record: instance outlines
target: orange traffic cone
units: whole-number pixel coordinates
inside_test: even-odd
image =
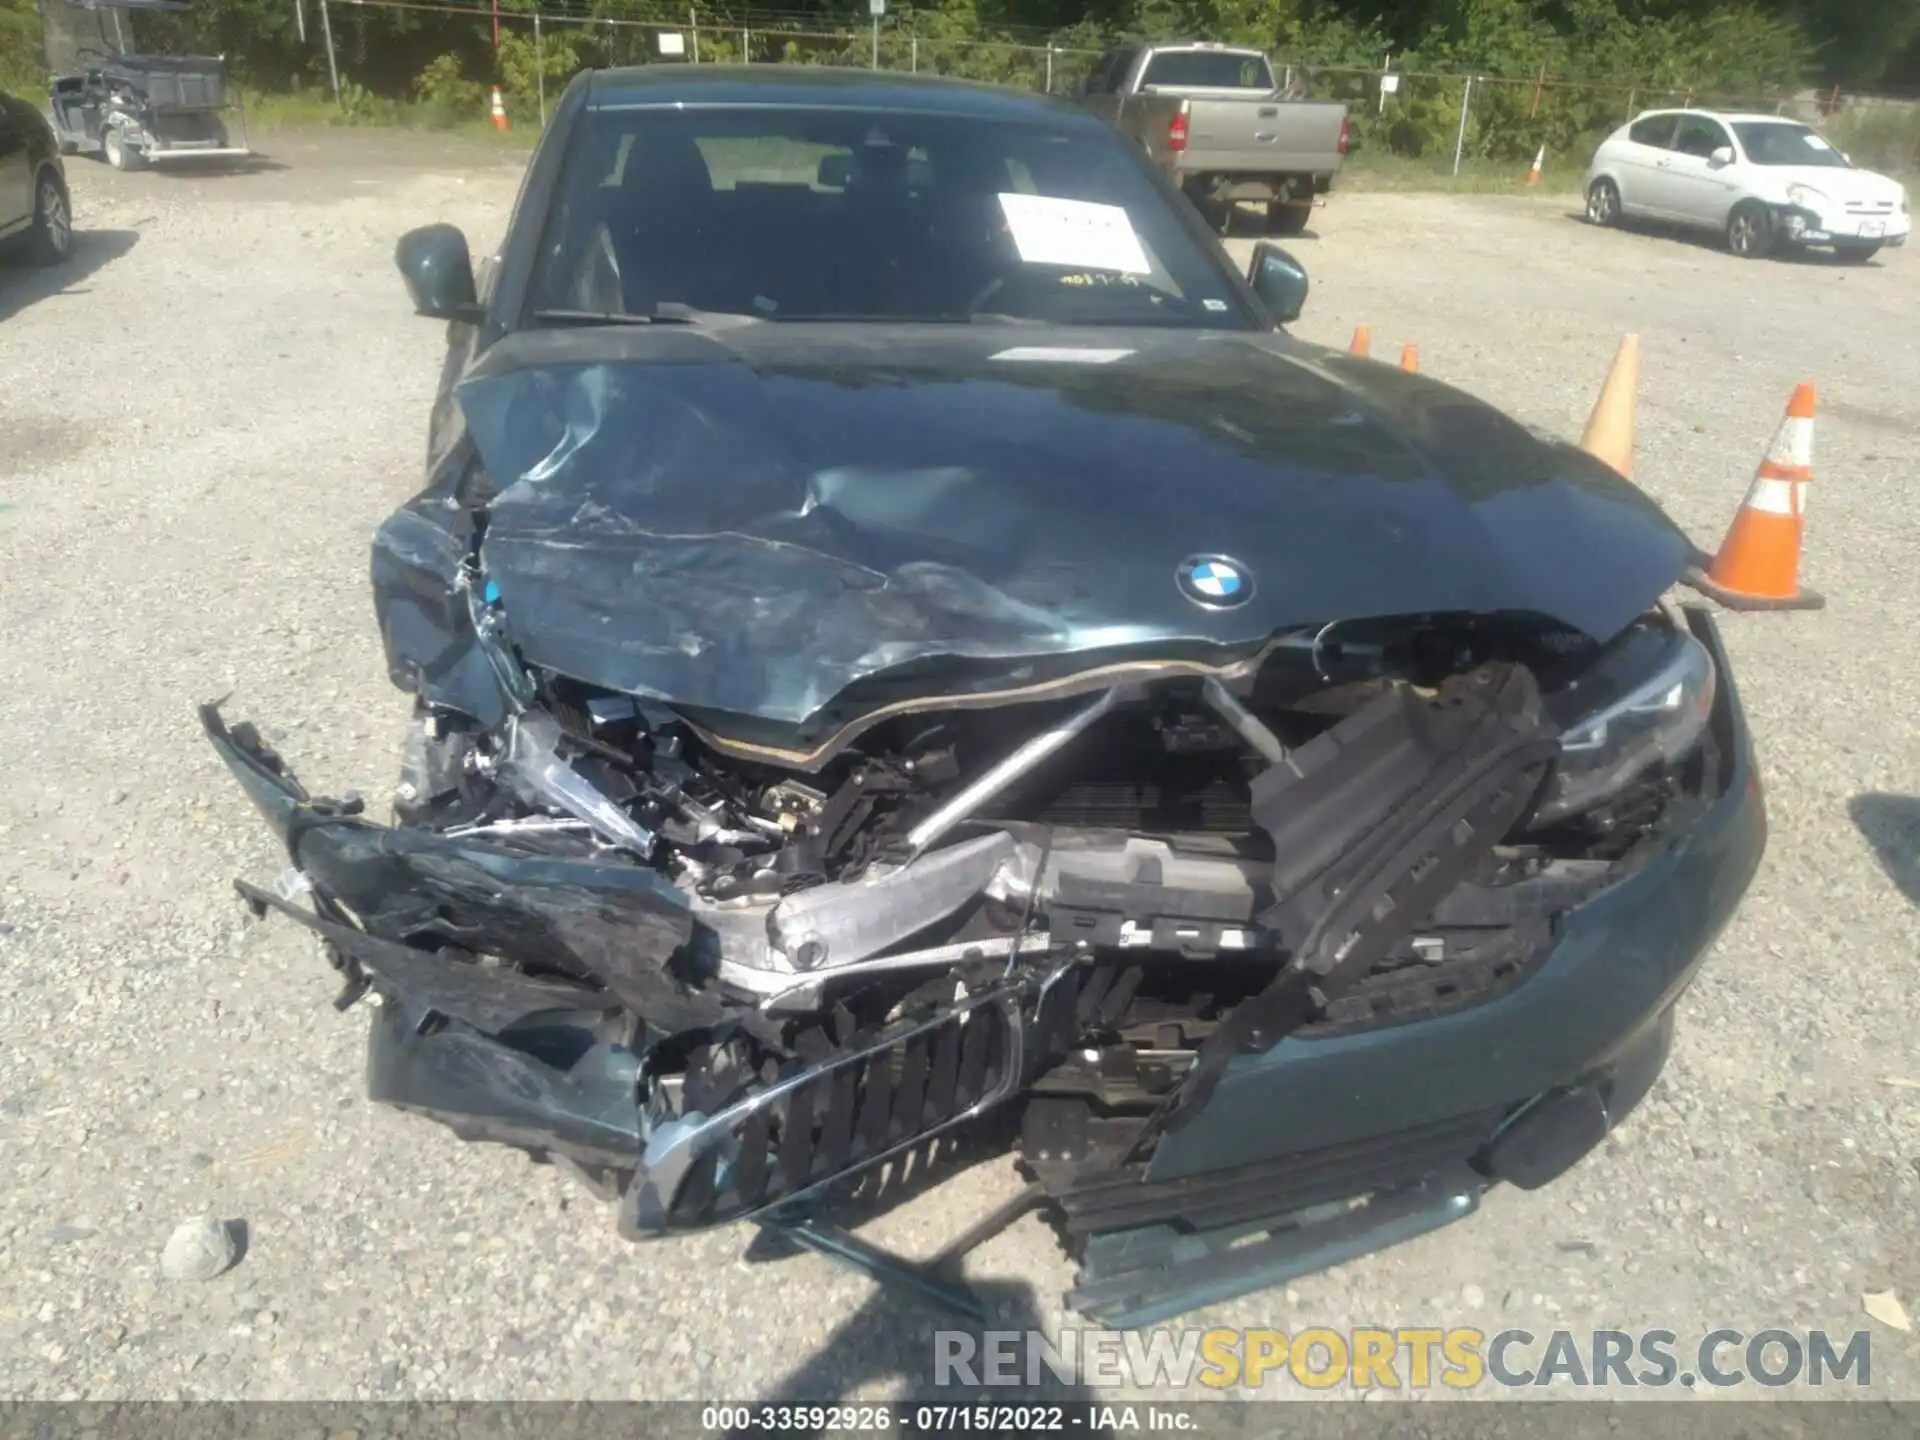
[[[1634,460],[1634,401],[1639,371],[1639,340],[1636,334],[1627,334],[1623,339],[1579,442],[1579,448],[1607,464],[1624,477],[1632,477]]]
[[[1545,157],[1545,148],[1543,144],[1538,151],[1526,181],[1527,186],[1536,186],[1540,179]]]
[[[491,92],[491,118],[493,127],[498,131],[506,131],[509,127],[501,90],[496,85]]]
[[[1400,368],[1404,371],[1417,374],[1419,367],[1418,345],[1410,342],[1404,346],[1400,362]]]
[[[1368,356],[1370,352],[1370,327],[1364,323],[1356,326],[1349,348],[1349,353],[1363,357]]]
[[[1811,476],[1815,388],[1807,382],[1797,385],[1784,418],[1718,551],[1702,575],[1697,567],[1687,575],[1689,585],[1734,610],[1820,609],[1826,601],[1818,593],[1798,586],[1798,569]]]

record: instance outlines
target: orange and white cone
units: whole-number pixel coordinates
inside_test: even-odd
[[[1364,323],[1356,326],[1349,348],[1349,353],[1358,356],[1365,357],[1370,354],[1370,344],[1371,336],[1370,327]]]
[[[1400,363],[1400,368],[1404,371],[1411,373],[1417,373],[1419,369],[1418,345],[1410,342],[1405,345],[1402,352]]]
[[[501,90],[496,85],[491,92],[491,119],[493,127],[498,131],[506,131],[509,127]]]
[[[1631,478],[1634,466],[1634,405],[1639,373],[1639,337],[1629,333],[1623,339],[1579,442],[1582,450],[1607,464],[1624,477]]]
[[[1527,186],[1537,185],[1540,179],[1545,157],[1545,148],[1543,144],[1538,151],[1526,181]]]
[[[1703,574],[1689,574],[1690,585],[1732,609],[1765,610],[1822,608],[1825,598],[1798,584],[1798,566],[1804,537],[1807,497],[1811,482],[1815,387],[1805,382],[1796,387],[1785,416],[1719,549]]]

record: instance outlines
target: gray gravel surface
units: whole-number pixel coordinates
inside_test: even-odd
[[[0,1393],[21,1397],[813,1397],[925,1390],[935,1318],[812,1256],[754,1263],[733,1229],[639,1249],[616,1239],[609,1214],[563,1176],[362,1100],[363,1013],[335,1014],[330,976],[296,926],[247,922],[229,880],[272,878],[281,857],[199,735],[193,706],[228,692],[318,789],[386,793],[406,702],[385,680],[365,582],[369,531],[416,483],[442,333],[409,314],[388,256],[400,230],[442,218],[495,238],[517,186],[517,162],[480,146],[325,134],[270,144],[285,165],[236,176],[121,175],[73,161],[80,253],[64,274],[0,273],[0,1045]],[[1380,355],[1417,340],[1425,369],[1553,430],[1576,433],[1623,330],[1644,336],[1640,479],[1703,544],[1717,541],[1797,379],[1822,387],[1806,579],[1832,597],[1825,613],[1730,618],[1727,633],[1763,754],[1774,836],[1762,876],[1685,1005],[1677,1052],[1654,1096],[1598,1157],[1546,1192],[1496,1194],[1469,1224],[1196,1318],[1231,1325],[1473,1324],[1491,1329],[1862,1327],[1861,1292],[1891,1288],[1920,1311],[1920,1058],[1911,1000],[1920,981],[1920,643],[1920,526],[1912,496],[1920,418],[1920,254],[1890,253],[1877,265],[1744,264],[1688,240],[1595,232],[1565,202],[1342,194],[1296,247],[1316,279],[1301,335],[1337,345],[1364,319]],[[971,1269],[1011,1323],[1058,1324],[1068,1269],[1045,1226],[1029,1218],[980,1252]],[[884,1218],[877,1237],[922,1254],[1016,1184],[1009,1165],[993,1162]],[[174,1227],[198,1215],[246,1222],[241,1263],[202,1285],[167,1282],[159,1261]],[[1874,1391],[1920,1398],[1920,1337],[1875,1326]]]

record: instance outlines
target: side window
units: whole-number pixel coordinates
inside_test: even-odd
[[[1731,143],[1723,127],[1717,121],[1692,115],[1682,117],[1673,145],[1677,151],[1704,159],[1711,155],[1714,149]]]
[[[1671,148],[1677,120],[1676,116],[1668,114],[1649,117],[1635,122],[1629,130],[1629,139],[1635,143],[1661,148]]]

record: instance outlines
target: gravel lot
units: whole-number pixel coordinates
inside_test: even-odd
[[[406,705],[385,680],[364,579],[370,530],[416,483],[442,334],[410,316],[388,256],[403,228],[443,218],[495,239],[518,184],[518,158],[446,141],[326,135],[266,138],[276,163],[239,176],[124,175],[72,161],[81,249],[61,275],[0,274],[0,764],[0,1393],[21,1398],[814,1398],[926,1391],[933,1317],[812,1256],[750,1264],[738,1229],[636,1250],[565,1177],[364,1102],[361,1016],[333,1013],[330,977],[296,926],[247,922],[228,882],[279,870],[270,839],[199,735],[194,705],[233,691],[230,715],[258,718],[310,784],[385,796]],[[1874,1391],[1920,1399],[1920,1338],[1866,1320],[1861,1294],[1890,1288],[1920,1314],[1920,1054],[1911,999],[1920,983],[1920,563],[1920,526],[1911,497],[1920,431],[1920,253],[1888,252],[1877,265],[1747,264],[1682,239],[1597,232],[1574,219],[1570,200],[1339,194],[1297,250],[1316,279],[1301,334],[1337,345],[1366,320],[1380,355],[1417,340],[1424,368],[1541,425],[1576,434],[1623,330],[1643,334],[1640,479],[1702,543],[1715,544],[1798,379],[1822,387],[1807,580],[1832,597],[1824,614],[1730,617],[1726,631],[1763,754],[1774,831],[1765,870],[1689,1000],[1666,1079],[1606,1152],[1545,1193],[1497,1193],[1469,1224],[1200,1318],[1236,1325],[1666,1326],[1688,1339],[1719,1326],[1874,1328]],[[1069,1270],[1043,1225],[1029,1218],[977,1255],[972,1272],[1013,1316],[1057,1324]],[[922,1254],[1016,1183],[1008,1164],[990,1164],[884,1219],[879,1238]],[[245,1258],[208,1284],[165,1280],[159,1258],[176,1223],[201,1213],[246,1221]]]

